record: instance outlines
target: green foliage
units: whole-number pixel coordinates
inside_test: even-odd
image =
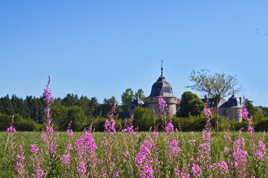
[[[230,123],[230,129],[236,131],[237,131],[241,130],[246,131],[247,127],[248,127],[248,123],[245,121],[240,122],[234,121],[229,121]]]
[[[255,123],[255,130],[258,131],[263,132],[263,131],[267,132],[268,130],[268,118],[263,118],[263,119]]]
[[[128,106],[131,102],[134,96],[134,93],[132,89],[131,88],[127,88],[123,93],[121,96],[121,101],[123,106],[124,105]]]
[[[105,120],[108,118],[98,117],[100,118],[96,118],[92,121],[94,122],[91,122],[89,126],[93,126],[91,127],[96,131],[104,131],[104,126]]]
[[[56,124],[60,130],[65,130],[67,129],[69,124],[71,123],[71,128],[76,131],[81,131],[84,127],[86,125],[87,119],[84,112],[81,107],[77,106],[68,106],[70,107],[62,106],[54,106],[53,109],[53,117],[56,123]]]
[[[43,125],[39,124],[32,120],[28,118],[24,118],[21,116],[17,114],[15,115],[14,116],[14,127],[19,131],[37,131],[41,130],[42,126]],[[0,130],[3,131],[10,126],[11,120],[12,120],[12,116],[11,116],[4,114],[0,114]]]
[[[195,94],[191,92],[188,91],[183,93],[180,104],[180,110],[178,114],[179,116],[186,117],[191,116],[189,115],[195,116],[200,115],[202,112],[204,108],[204,102]]]
[[[173,121],[174,126],[180,131],[201,131],[204,127],[206,123],[206,118],[202,116],[190,116],[188,117],[174,117],[172,123]]]
[[[144,91],[142,89],[138,89],[135,93],[131,88],[127,88],[122,94],[121,96],[121,100],[122,104],[121,109],[123,112],[128,112],[129,107],[131,103],[134,98],[139,98],[144,101],[146,97],[145,98]]]
[[[154,115],[153,111],[150,109],[148,108],[138,107],[135,109],[134,116],[134,122],[133,120],[134,127],[138,128],[141,131],[147,131],[149,130],[158,124],[160,119],[159,116]]]
[[[252,101],[248,99],[245,100],[245,105],[250,115],[251,116],[253,117],[255,121],[260,120],[264,117],[264,113],[261,107],[256,107],[253,105],[253,101]]]
[[[258,106],[260,107],[257,107],[261,109],[264,116],[264,117],[268,117],[268,107]]]

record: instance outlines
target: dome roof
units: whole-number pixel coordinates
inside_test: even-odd
[[[155,97],[159,96],[168,97],[172,97],[174,96],[173,93],[171,85],[165,80],[165,78],[161,72],[161,76],[158,79],[153,85],[151,91],[150,97]]]

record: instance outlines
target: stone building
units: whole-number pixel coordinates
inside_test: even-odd
[[[238,121],[240,122],[242,121],[241,110],[244,106],[244,102],[242,98],[240,96],[239,98],[234,95],[232,95],[227,101],[220,106],[218,110],[218,114],[226,117],[227,119],[232,120]]]
[[[163,67],[161,67],[161,74],[159,78],[157,80],[152,86],[150,95],[145,99],[147,100],[143,101],[138,98],[134,98],[132,102],[129,107],[128,117],[133,118],[134,112],[136,107],[140,106],[143,107],[148,107],[152,109],[154,113],[159,114],[160,114],[159,103],[158,105],[158,100],[160,97],[164,99],[165,100],[167,105],[166,112],[170,118],[171,117],[177,114],[177,110],[179,110],[180,99],[176,98],[173,93],[172,87],[170,84],[166,79],[163,74]],[[210,99],[205,96],[203,100],[209,108],[213,109],[218,108],[218,114],[225,117],[230,120],[242,121],[242,117],[240,113],[241,110],[244,106],[244,102],[241,97],[235,97],[233,94],[227,101],[223,99],[218,102],[216,102],[212,99]]]
[[[159,78],[157,80],[152,86],[151,92],[149,97],[147,98],[146,102],[146,106],[150,108],[157,114],[160,112],[159,107],[158,101],[159,97],[161,97],[166,101],[167,105],[167,112],[168,116],[172,117],[172,116],[176,115],[177,107],[177,99],[173,94],[172,88],[170,84],[166,80],[164,76],[163,75],[163,67],[161,67],[161,74]]]
[[[241,122],[242,121],[242,117],[240,113],[241,110],[244,106],[244,102],[242,98],[243,97],[235,97],[235,95],[232,95],[227,101],[222,99],[220,101],[217,105],[216,102],[211,99],[209,99],[206,97],[202,100],[208,105],[206,106],[212,109],[218,108],[218,115],[223,116],[229,120],[233,120]]]

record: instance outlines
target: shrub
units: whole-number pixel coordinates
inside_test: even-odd
[[[133,123],[134,127],[139,129],[139,131],[148,131],[152,128],[158,125],[160,120],[159,116],[154,115],[153,111],[150,109],[149,108],[137,107],[135,110],[134,115],[134,119]]]
[[[256,131],[260,131],[263,132],[263,131],[267,132],[268,130],[268,118],[263,118],[263,119],[257,122],[255,122],[255,129]]]
[[[193,93],[188,91],[183,93],[182,98],[180,104],[180,109],[178,115],[178,116],[187,117],[191,115],[193,116],[197,116],[201,114],[204,108],[204,103],[197,95]]]
[[[42,125],[28,118],[24,118],[21,116],[17,114],[15,115],[14,116],[14,125],[16,129],[16,130],[21,131],[37,131],[41,130],[42,126]],[[3,114],[0,114],[0,130],[4,131],[5,129],[9,127],[11,122],[12,116],[7,115]]]
[[[173,118],[173,122],[174,126],[180,130],[181,131],[201,131],[204,127],[206,123],[206,118],[202,116],[191,116],[187,117],[175,117]]]

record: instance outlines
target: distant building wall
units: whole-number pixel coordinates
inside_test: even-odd
[[[236,121],[240,122],[242,121],[242,117],[240,113],[241,109],[241,107],[232,107],[228,108],[220,108],[218,113],[220,113],[218,114],[227,118],[227,119]]]

